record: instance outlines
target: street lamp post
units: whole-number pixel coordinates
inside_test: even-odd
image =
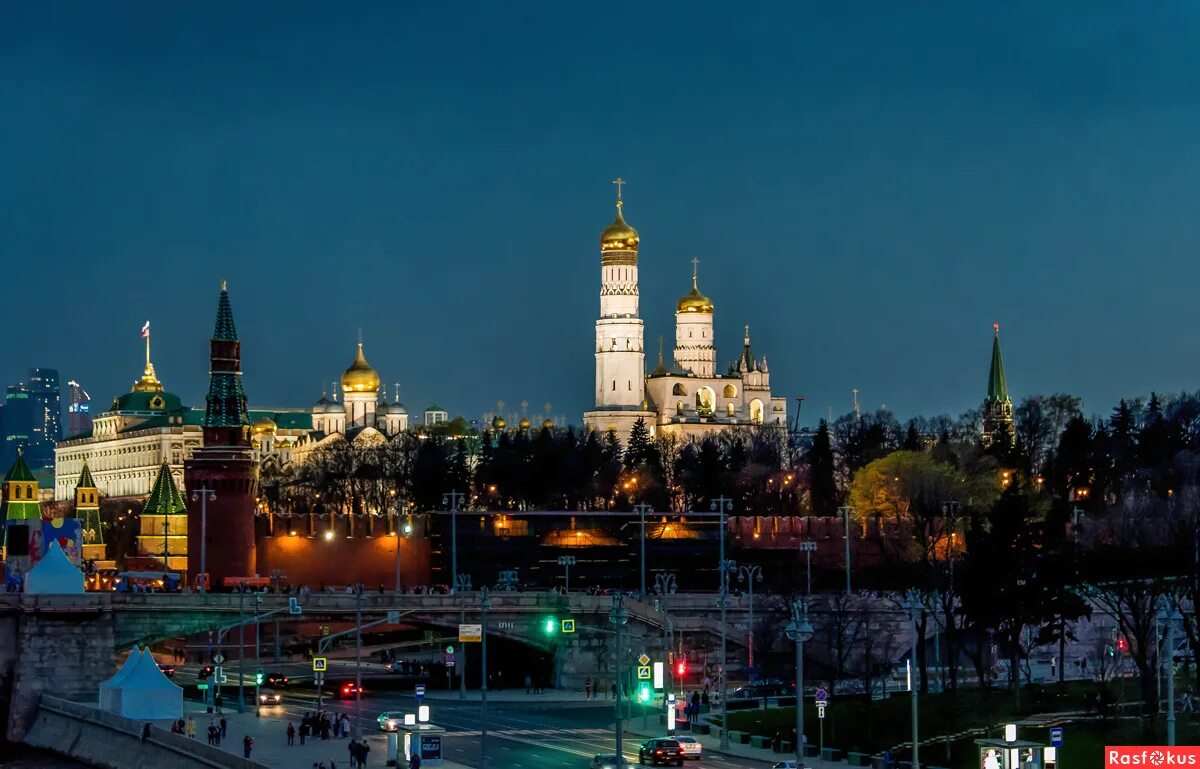
[[[261,663],[260,652],[261,642],[260,607],[263,602],[263,596],[261,592],[255,594],[255,614],[254,625],[255,629],[254,634],[255,646],[255,677],[256,681],[254,695],[256,707],[256,717],[261,717],[261,698],[260,679]]]
[[[647,593],[646,584],[646,564],[645,541],[646,513],[653,513],[653,508],[649,505],[645,503],[639,503],[632,508],[639,513],[640,517],[640,596],[645,597]]]
[[[1167,714],[1166,718],[1167,738],[1167,746],[1176,746],[1176,730],[1174,670],[1175,629],[1176,621],[1182,619],[1182,615],[1175,609],[1165,605],[1160,616],[1165,625],[1165,638],[1166,652],[1163,663],[1166,667],[1167,679]]]
[[[808,620],[807,600],[797,598],[792,605],[792,621],[787,627],[788,638],[796,642],[795,678],[796,694],[796,729],[795,750],[798,767],[802,766],[804,755],[804,685],[803,666],[804,644],[813,636],[813,629]]]
[[[749,616],[748,643],[748,667],[753,668],[754,664],[754,599],[753,586],[755,581],[762,582],[762,568],[758,565],[740,565],[738,569],[738,582],[744,581],[748,584]]]
[[[728,565],[725,558],[725,516],[732,508],[732,500],[721,495],[712,501],[711,509],[715,512],[719,512],[719,596],[718,600],[721,616],[721,643],[720,662],[722,723],[720,745],[724,750],[729,748],[727,698],[727,678],[726,674],[727,648]]]
[[[480,742],[480,769],[487,769],[486,741],[487,737],[487,694],[488,690],[487,681],[487,612],[491,605],[488,589],[484,586],[479,589],[479,604],[481,615],[481,700],[480,721],[481,725]]]
[[[465,678],[467,670],[467,648],[468,644],[463,643],[459,645],[459,652],[461,655],[461,664],[459,672],[459,700],[466,700],[466,687]],[[470,576],[466,574],[458,574],[456,580],[456,589],[459,593],[472,591],[472,584]],[[465,623],[465,600],[460,606],[460,624]]]
[[[355,646],[355,678],[356,684],[354,738],[358,738],[360,733],[362,681],[361,661],[362,657],[362,623],[361,602],[363,594],[363,587],[360,582],[355,588],[355,619],[356,623]]]
[[[848,597],[851,593],[851,567],[850,544],[850,515],[855,509],[850,506],[841,506],[838,511],[844,516],[845,526],[845,590]]]
[[[459,503],[465,499],[465,494],[452,490],[443,494],[442,502],[449,507],[451,515],[451,557],[452,561],[450,574],[451,574],[450,587],[452,594],[455,589],[454,581],[458,573],[457,568],[457,550],[456,521]]]
[[[909,589],[905,606],[909,613],[912,624],[912,642],[910,658],[910,682],[912,729],[912,769],[920,769],[919,758],[919,743],[918,720],[919,715],[917,675],[918,619],[923,607],[916,589]]]
[[[817,547],[817,542],[810,540],[805,540],[800,543],[800,551],[805,553],[806,559],[806,584],[805,597],[811,595],[811,561],[812,553],[816,551]]]
[[[660,596],[659,603],[660,610],[663,614],[668,635],[668,652],[674,651],[674,641],[673,622],[669,614],[667,605],[668,597],[676,592],[676,575],[671,572],[661,572],[655,575],[655,593]],[[670,674],[674,685],[676,676],[674,666],[671,666]]]
[[[623,656],[622,641],[622,628],[628,621],[628,613],[623,604],[623,596],[618,592],[613,595],[613,604],[609,614],[609,622],[615,626],[614,653],[615,685],[616,690],[615,707],[615,723],[614,728],[615,750],[618,762],[623,761],[623,716],[622,697],[624,686],[621,667],[621,661]]]
[[[557,564],[564,567],[565,575],[564,590],[569,593],[569,579],[570,567],[576,564],[576,556],[559,556],[557,560]]]
[[[404,499],[398,500],[397,516],[394,531],[396,539],[395,578],[395,592],[399,595],[402,591],[401,558],[401,543],[404,533],[403,510],[406,504]]]
[[[201,558],[200,562],[201,590],[207,593],[206,548],[207,538],[206,534],[207,512],[207,502],[216,500],[215,490],[203,487],[192,492],[192,501],[201,501]]]

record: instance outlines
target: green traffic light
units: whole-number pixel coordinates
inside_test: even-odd
[[[544,627],[544,632],[549,635],[554,633],[557,626],[557,622],[555,618],[551,617],[545,620]]]
[[[638,698],[639,702],[649,702],[651,695],[649,686],[643,684],[638,691]]]

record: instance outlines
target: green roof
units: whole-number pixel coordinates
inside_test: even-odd
[[[86,489],[97,488],[92,476],[86,459],[84,459],[83,467],[79,478],[76,485],[76,488],[82,488]]]
[[[161,466],[143,512],[149,514],[167,515],[183,513],[186,509],[186,505],[173,479],[168,464],[164,462]]]
[[[19,450],[16,460],[11,467],[5,477],[4,481],[35,482],[35,478],[30,470],[23,457],[23,452]]]
[[[988,402],[1008,402],[1009,400],[1004,369],[998,337],[998,324],[996,324],[988,382],[987,398]]]
[[[427,412],[431,412],[438,411],[443,412],[446,410],[435,404],[428,407],[423,411]]]
[[[178,396],[167,392],[129,392],[114,399],[110,412],[139,412],[172,413],[177,412],[185,408]]]
[[[278,429],[289,430],[304,430],[309,431],[313,429],[311,412],[301,411],[286,411],[282,412],[255,410],[251,410],[248,415],[251,423],[265,416],[274,421]]]

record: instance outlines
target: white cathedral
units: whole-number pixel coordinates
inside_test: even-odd
[[[595,363],[596,371],[595,408],[583,414],[586,428],[598,431],[613,431],[624,441],[641,418],[653,434],[699,435],[740,426],[773,425],[787,429],[786,398],[772,397],[766,357],[758,360],[752,352],[748,325],[740,357],[723,375],[716,372],[713,301],[699,292],[694,259],[692,288],[676,305],[674,364],[669,370],[664,364],[661,349],[657,369],[645,374],[644,326],[639,314],[638,263],[639,233],[623,219],[622,180],[617,179],[616,219],[600,234],[601,268],[600,316],[596,323]]]

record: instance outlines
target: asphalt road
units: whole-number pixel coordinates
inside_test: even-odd
[[[491,769],[587,769],[593,754],[614,752],[611,705],[593,706],[538,701],[533,697],[530,702],[488,702],[487,766]],[[480,767],[480,706],[478,702],[438,701],[429,701],[432,722],[446,729],[444,744],[444,759],[471,767]],[[367,734],[378,733],[376,718],[380,712],[388,710],[415,711],[416,702],[411,694],[392,692],[370,693],[363,698],[361,730]],[[274,690],[283,695],[282,705],[264,708],[264,713],[299,720],[306,712],[316,709],[312,689],[300,686]],[[689,767],[711,767],[715,769],[762,769],[763,763],[709,754],[697,762],[687,762]],[[633,764],[637,764],[637,749],[643,739],[627,735],[623,747],[626,758]],[[327,700],[327,708],[353,716],[354,700]],[[226,708],[233,708],[237,687],[226,701]]]

